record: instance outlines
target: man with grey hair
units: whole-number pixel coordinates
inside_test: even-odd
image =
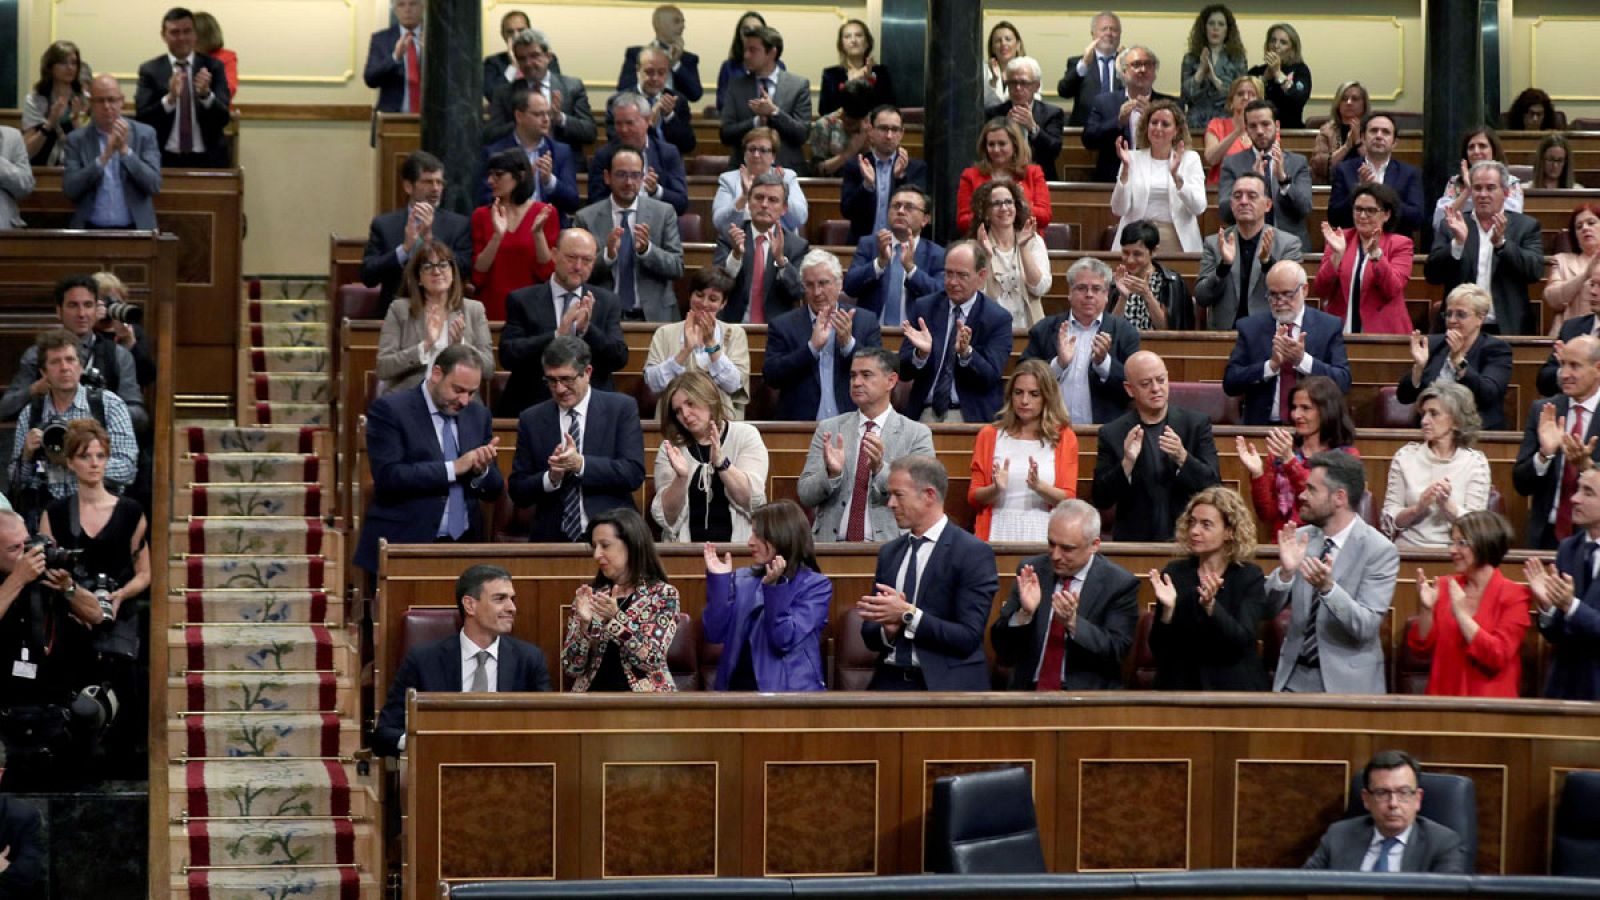
[[[1063,109],[1039,98],[1042,81],[1042,70],[1037,60],[1027,56],[1020,56],[1008,62],[1004,75],[1008,101],[985,109],[985,119],[1004,118],[1017,125],[1028,139],[1034,163],[1039,165],[1049,181],[1058,178],[1057,162],[1062,146],[1062,133],[1065,117]]]
[[[1544,260],[1540,226],[1536,218],[1506,209],[1506,189],[1511,177],[1505,165],[1495,160],[1482,160],[1472,165],[1467,175],[1472,198],[1470,218],[1453,206],[1445,207],[1443,227],[1436,228],[1424,270],[1429,283],[1443,285],[1446,292],[1463,283],[1474,283],[1490,292],[1494,305],[1482,328],[1491,333],[1516,335],[1540,333],[1540,323],[1529,299],[1528,286],[1544,277]]]
[[[1048,525],[1048,552],[1022,561],[1011,592],[989,632],[998,664],[1012,668],[1009,689],[1024,691],[1115,689],[1122,688],[1122,661],[1131,647],[1138,616],[1138,578],[1109,558],[1096,555],[1101,543],[1101,516],[1090,503],[1076,498],[1063,501],[1053,509]]]
[[[656,7],[652,15],[653,41],[641,46],[631,46],[626,49],[617,85],[618,92],[634,89],[650,77],[645,71],[645,57],[651,53],[658,54],[663,72],[661,77],[663,85],[670,79],[673,97],[680,95],[685,102],[697,102],[703,95],[698,55],[685,49],[685,16],[679,7],[669,4]],[[682,119],[687,124],[690,111],[686,103],[682,111]],[[646,95],[654,96],[657,91],[645,90]]]
[[[612,99],[609,112],[611,118],[608,142],[595,153],[590,162],[588,188],[588,203],[595,203],[609,195],[611,189],[601,175],[609,169],[611,155],[620,147],[627,146],[643,150],[645,165],[644,181],[640,190],[641,195],[666,203],[680,216],[688,210],[687,182],[684,162],[676,147],[655,137],[650,124],[650,104],[642,95],[634,92],[623,92]]]
[[[553,57],[548,39],[542,31],[529,27],[512,38],[511,54],[519,76],[505,85],[497,85],[489,105],[490,118],[483,130],[482,140],[486,143],[500,140],[516,126],[511,93],[520,85],[543,95],[550,105],[551,131],[555,138],[568,144],[576,156],[581,157],[585,146],[594,142],[597,136],[597,127],[591,112],[588,96],[581,80],[561,74],[549,67]]]
[[[781,218],[787,206],[787,185],[783,176],[773,170],[754,178],[748,193],[749,220],[735,224],[719,234],[713,262],[735,280],[735,288],[720,316],[725,322],[764,324],[797,306],[804,294],[796,262],[809,250],[809,243],[796,232],[782,226]]]
[[[1246,425],[1263,425],[1289,422],[1293,393],[1300,378],[1316,375],[1331,377],[1344,392],[1350,390],[1351,376],[1344,339],[1342,319],[1305,306],[1306,273],[1299,261],[1281,260],[1268,271],[1266,280],[1269,311],[1247,316],[1237,321],[1238,337],[1224,373],[1223,390],[1230,396],[1243,396],[1243,420]]]
[[[888,468],[888,505],[897,526],[906,532],[879,549],[873,591],[861,597],[855,608],[863,620],[861,634],[868,648],[881,654],[868,690],[901,691],[982,691],[990,688],[982,634],[998,584],[993,548],[950,521],[944,511],[949,479],[943,465],[932,454],[901,457]]]
[[[422,64],[424,45],[423,24],[424,0],[392,0],[391,7],[395,23],[372,34],[369,41],[369,50],[363,73],[366,86],[379,91],[375,107],[379,112],[400,113],[420,113],[422,94]]]
[[[1123,51],[1117,61],[1124,86],[1117,90],[1094,97],[1081,139],[1084,147],[1099,152],[1093,180],[1109,183],[1116,179],[1120,164],[1116,146],[1118,137],[1122,137],[1130,149],[1137,149],[1138,123],[1151,103],[1157,100],[1178,100],[1153,90],[1160,63],[1155,53],[1147,47],[1136,44]]]
[[[1129,400],[1124,388],[1123,363],[1140,348],[1139,332],[1132,324],[1106,310],[1113,275],[1109,267],[1098,259],[1084,256],[1068,268],[1069,310],[1038,322],[1029,330],[1029,340],[1021,358],[1047,360],[1061,387],[1063,400],[1073,424],[1103,424],[1121,415]]]
[[[1117,54],[1121,52],[1122,26],[1119,16],[1110,10],[1100,12],[1091,21],[1091,39],[1081,58],[1070,60],[1058,86],[1058,93],[1061,99],[1074,101],[1074,107],[1067,124],[1073,127],[1083,127],[1088,120],[1090,108],[1095,98],[1124,88],[1117,65]]]
[[[821,421],[835,417],[851,407],[849,384],[850,359],[858,347],[881,347],[880,323],[874,312],[840,301],[841,267],[834,253],[821,249],[812,249],[800,260],[799,267],[805,299],[804,305],[779,316],[769,324],[763,370],[764,382],[778,390],[778,401],[772,417],[782,420]]]

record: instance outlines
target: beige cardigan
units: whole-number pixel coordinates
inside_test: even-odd
[[[732,529],[731,542],[745,542],[751,534],[751,512],[766,503],[765,493],[769,462],[768,452],[756,427],[744,422],[730,422],[723,452],[735,467],[747,475],[751,483],[751,494],[747,507],[731,506]],[[675,521],[667,522],[663,506],[663,495],[675,476],[667,453],[657,451],[654,468],[655,492],[650,509],[651,517],[661,526],[662,542],[680,542],[689,540],[689,504],[687,497]],[[691,461],[689,474],[691,490],[702,466]]]
[[[389,308],[381,329],[375,373],[385,382],[384,392],[414,387],[427,375],[437,351],[433,346],[424,346],[427,339],[425,321],[412,319],[409,299],[398,295]],[[464,297],[460,314],[464,316],[466,326],[461,340],[475,349],[483,365],[483,384],[487,387],[494,370],[494,350],[483,305],[479,301]]]

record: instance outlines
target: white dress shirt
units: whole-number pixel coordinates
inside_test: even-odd
[[[578,428],[577,445],[581,456],[585,443],[588,417],[587,412],[594,390],[591,386],[573,408],[577,412]],[[562,435],[561,441],[564,442],[569,426],[569,410],[561,409],[558,404],[557,413],[558,426]],[[546,470],[543,476],[544,491],[553,493],[559,489],[559,485],[551,479],[550,471]],[[588,519],[587,512],[580,502],[579,508],[583,529],[587,531]],[[580,467],[576,473],[571,473],[564,477],[582,476],[584,468]]]
[[[1310,352],[1305,352],[1294,368],[1302,376],[1312,375],[1314,360]],[[1305,309],[1303,303],[1292,323],[1295,327],[1294,336],[1298,339],[1304,336],[1305,332],[1303,321]],[[1265,380],[1275,380],[1280,372],[1270,356],[1264,364],[1263,371]],[[1280,393],[1274,389],[1272,403],[1269,415],[1271,421],[1280,421]],[[1281,327],[1282,323],[1277,323],[1275,327]]]
[[[1066,321],[1075,347],[1074,355],[1069,368],[1060,367],[1058,355],[1051,355],[1049,365],[1059,384],[1072,422],[1080,424],[1094,423],[1093,404],[1089,389],[1089,373],[1091,369],[1103,379],[1109,378],[1112,355],[1109,351],[1097,365],[1092,363],[1094,338],[1102,331],[1104,312],[1087,324],[1080,323],[1076,317],[1069,314]]]
[[[1389,849],[1386,872],[1400,872],[1404,852],[1415,827],[1414,823],[1396,837],[1397,842]],[[1375,827],[1368,848],[1361,865],[1361,871],[1370,872],[1374,870],[1385,837]]]

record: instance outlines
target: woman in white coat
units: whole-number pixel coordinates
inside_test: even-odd
[[[1121,217],[1112,251],[1120,249],[1120,236],[1125,225],[1143,219],[1161,231],[1161,246],[1178,247],[1185,253],[1199,253],[1203,249],[1199,221],[1206,208],[1205,174],[1199,154],[1187,148],[1189,135],[1184,115],[1174,102],[1163,100],[1152,103],[1140,120],[1136,136],[1140,149],[1130,149],[1122,138],[1118,138],[1117,149],[1121,165],[1111,200],[1113,212]]]

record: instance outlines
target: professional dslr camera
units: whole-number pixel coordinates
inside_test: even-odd
[[[43,547],[46,570],[63,570],[77,574],[80,567],[80,559],[83,553],[83,549],[69,549],[61,547],[50,535],[36,534],[30,536],[24,545],[24,553],[29,552],[35,547]]]
[[[143,320],[143,305],[117,301],[107,301],[102,304],[106,312],[103,321],[115,321],[130,325],[141,325]]]

